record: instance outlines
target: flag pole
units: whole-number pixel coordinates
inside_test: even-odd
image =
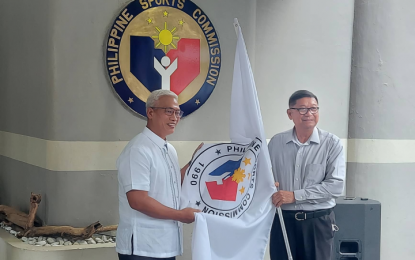
[[[288,258],[289,260],[293,260],[292,254],[290,248],[289,242],[288,239],[285,225],[282,212],[281,207],[277,207],[278,216],[280,221],[280,224],[281,226],[284,239],[287,252]],[[278,187],[277,190],[278,192]]]
[[[293,260],[292,254],[290,248],[289,241],[288,239],[285,225],[282,212],[281,207],[277,207],[278,216],[279,218],[282,231],[285,244],[288,257],[289,260]],[[240,26],[237,18],[234,18],[234,28],[237,36],[238,38],[240,27]]]

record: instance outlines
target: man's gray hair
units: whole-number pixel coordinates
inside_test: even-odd
[[[148,98],[146,102],[146,110],[151,107],[154,107],[159,98],[163,96],[171,96],[175,98],[178,102],[178,96],[173,92],[169,90],[159,89],[161,90],[156,90],[152,92],[151,93]]]

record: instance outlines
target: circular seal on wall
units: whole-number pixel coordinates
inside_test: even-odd
[[[180,107],[185,117],[195,111],[205,103],[211,94],[217,83],[221,66],[221,51],[218,36],[210,19],[197,5],[188,0],[136,0],[129,3],[119,14],[111,26],[106,43],[106,68],[112,86],[115,92],[124,103],[135,112],[146,117],[145,102],[152,91],[160,89],[168,89],[177,94]]]

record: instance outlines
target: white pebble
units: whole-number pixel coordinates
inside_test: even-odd
[[[53,238],[47,238],[47,242],[50,244],[54,243],[57,241]]]
[[[42,246],[47,244],[47,242],[45,241],[40,241],[35,244],[38,245]]]
[[[64,241],[63,240],[59,240],[59,245],[64,245]]]
[[[13,228],[9,227],[4,228],[8,231],[9,231]]]
[[[58,237],[56,240],[59,241],[64,239],[62,237]]]
[[[45,246],[50,246],[48,247],[52,246],[50,244],[46,244]]]
[[[92,239],[90,240],[88,240],[87,243],[90,244],[96,244],[96,241]]]
[[[54,246],[59,245],[59,242],[55,242],[50,244],[52,245],[50,246]]]
[[[33,245],[37,242],[32,241],[28,241],[28,244]]]
[[[20,239],[24,242],[27,242],[28,240],[28,238],[27,237],[23,237]]]
[[[69,246],[73,244],[69,241],[67,241],[64,243],[65,246]]]
[[[58,244],[56,245],[50,245],[53,246],[63,246]]]
[[[13,230],[10,230],[10,234],[15,235],[17,234],[17,232]]]
[[[78,244],[80,243],[76,242],[72,245],[80,245]]]
[[[64,238],[63,240],[64,242],[68,242],[68,239]]]

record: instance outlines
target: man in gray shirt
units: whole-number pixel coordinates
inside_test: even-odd
[[[332,249],[335,225],[335,216],[333,210],[335,204],[335,198],[341,195],[344,189],[345,173],[345,166],[344,149],[338,137],[316,127],[319,119],[319,109],[317,96],[306,90],[298,90],[289,98],[288,118],[294,122],[294,128],[282,133],[276,134],[269,143],[269,149],[274,176],[276,181],[276,185],[280,189],[272,196],[273,204],[277,207],[281,207],[294,260],[330,260],[332,256]],[[270,245],[270,252],[271,260],[283,260],[288,259],[281,228],[278,216],[275,216],[271,232]]]

